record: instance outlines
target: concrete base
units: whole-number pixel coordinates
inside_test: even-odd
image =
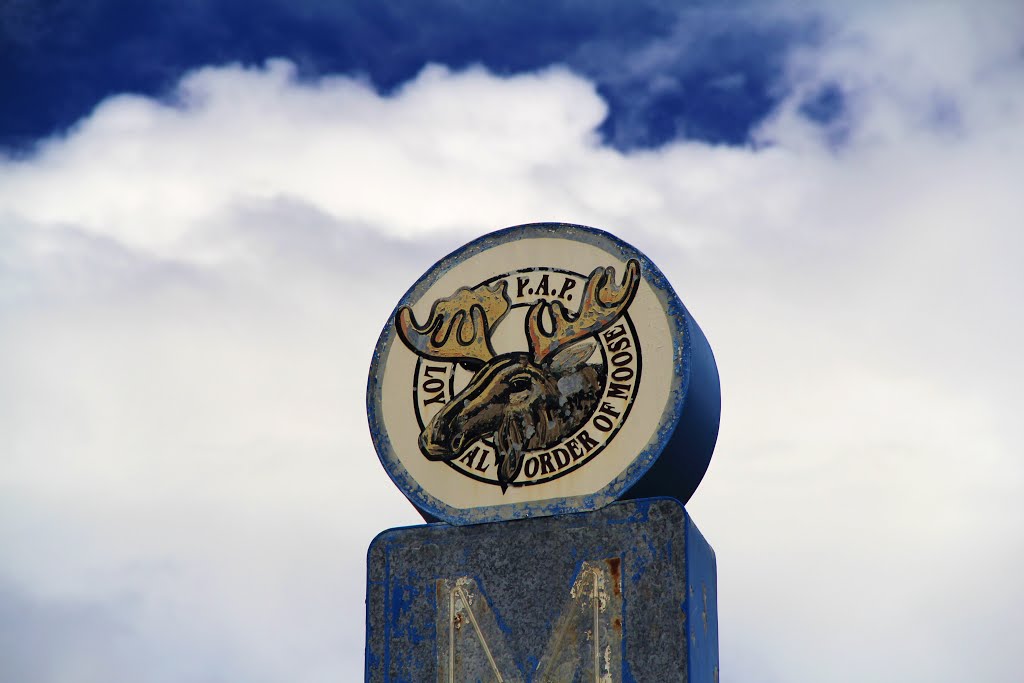
[[[368,555],[366,681],[381,682],[549,681],[717,683],[718,667],[716,568],[714,553],[677,500],[658,498],[618,502],[595,512],[458,527],[434,524],[385,531],[372,542]]]

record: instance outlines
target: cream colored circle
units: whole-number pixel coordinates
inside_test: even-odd
[[[600,491],[619,476],[655,436],[671,400],[675,369],[673,329],[656,291],[643,277],[628,312],[637,332],[644,372],[630,414],[600,455],[586,465],[559,478],[535,485],[509,488],[503,493],[499,487],[476,481],[439,462],[428,460],[418,448],[419,429],[409,391],[418,357],[396,338],[389,346],[379,366],[385,368],[381,388],[381,409],[385,429],[397,460],[426,493],[455,508],[467,509],[590,495]],[[526,238],[497,245],[470,256],[444,274],[411,306],[417,320],[427,320],[433,301],[452,295],[459,287],[470,286],[503,273],[533,267],[558,268],[585,274],[598,267],[615,266],[616,278],[621,278],[627,263],[608,252],[590,244],[555,238]]]

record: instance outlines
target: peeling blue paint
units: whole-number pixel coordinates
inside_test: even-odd
[[[683,683],[716,683],[718,662],[715,555],[678,501],[663,498],[618,502],[597,512],[477,525],[432,524],[391,530],[375,538],[368,555],[366,681],[437,681],[438,649],[436,581],[467,577],[473,581],[512,650],[515,668],[525,681],[536,680],[536,671],[573,583],[586,561],[619,558],[622,610],[621,681],[673,680]]]

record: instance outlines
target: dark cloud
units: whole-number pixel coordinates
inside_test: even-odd
[[[29,150],[37,139],[67,129],[107,95],[123,91],[156,96],[168,92],[184,72],[202,65],[235,62],[254,64],[279,55],[296,61],[305,77],[331,73],[361,73],[387,93],[433,62],[459,68],[480,63],[497,74],[516,74],[562,63],[594,81],[611,107],[601,132],[607,142],[620,149],[651,148],[682,137],[720,143],[741,144],[783,94],[780,85],[786,55],[793,45],[808,42],[816,33],[814,22],[779,17],[760,7],[756,13],[740,2],[725,9],[700,1],[683,4],[654,0],[632,3],[559,2],[481,3],[447,0],[432,3],[326,2],[289,3],[282,0],[158,0],[142,3],[126,0],[53,1],[44,4],[17,0],[0,5],[0,130],[0,148],[15,154]]]

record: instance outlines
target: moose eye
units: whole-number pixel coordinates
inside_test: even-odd
[[[481,368],[483,364],[482,361],[472,360],[459,361],[459,366],[466,370],[470,372],[475,372]]]
[[[510,381],[509,385],[512,392],[520,392],[528,390],[532,385],[532,379],[528,376],[517,376]]]

